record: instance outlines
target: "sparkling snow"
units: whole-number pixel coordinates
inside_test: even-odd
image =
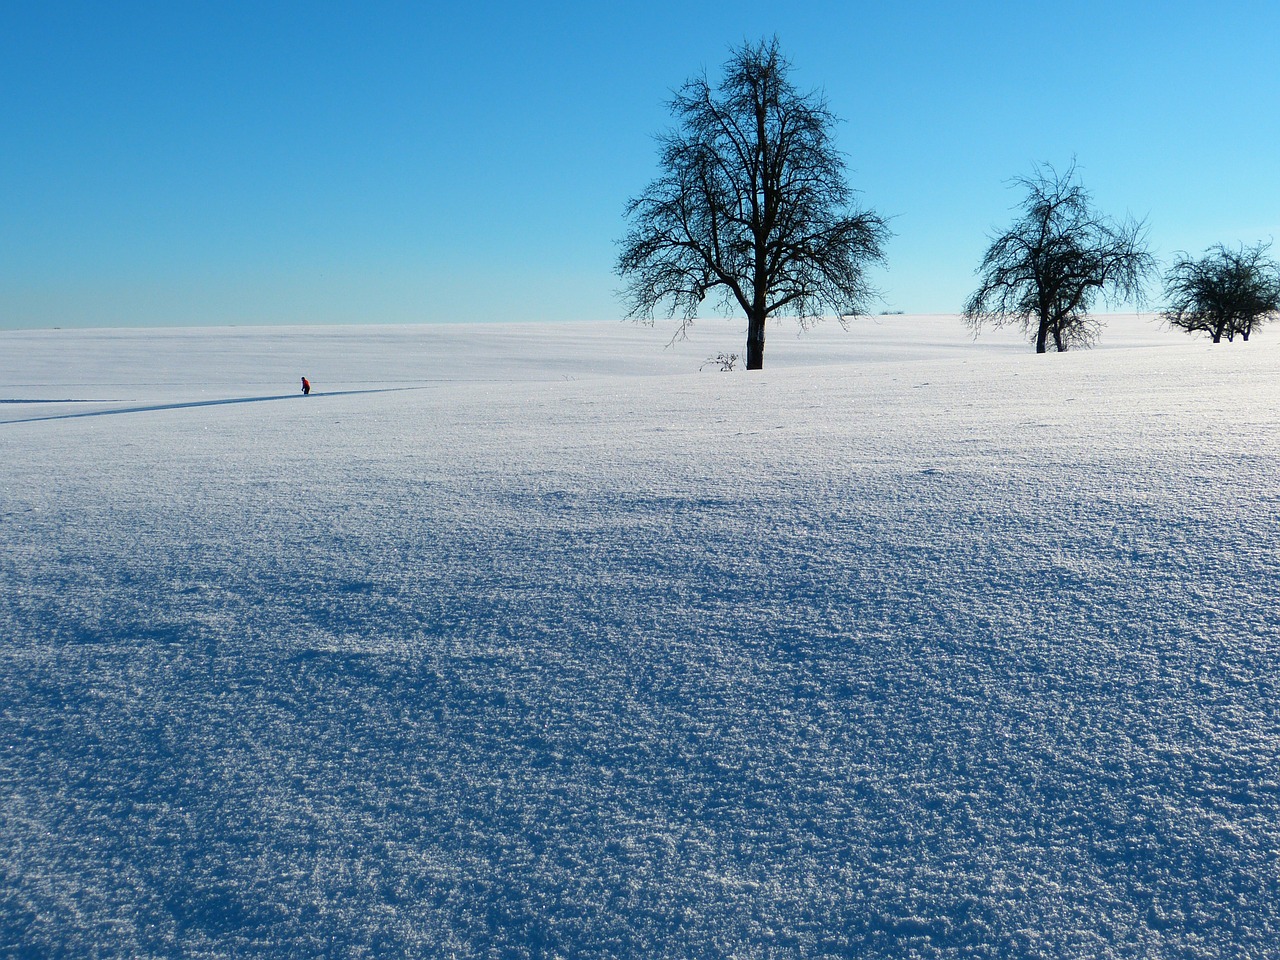
[[[742,349],[738,324],[699,323],[691,340],[666,346],[673,330],[615,324],[0,332],[0,955],[44,957],[1260,957],[1280,955],[1280,330],[1217,346],[1158,329],[1151,317],[1115,317],[1097,350],[1037,357],[1012,333],[970,338],[955,317],[885,317],[807,332],[771,327],[763,373],[720,372],[702,361]]]

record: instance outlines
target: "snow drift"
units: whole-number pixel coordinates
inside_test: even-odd
[[[1037,358],[1012,337],[969,340],[956,318],[892,317],[794,335],[774,327],[761,375],[698,370],[705,357],[739,348],[737,326],[710,322],[670,349],[665,330],[615,325],[11,332],[0,341],[0,952],[28,956],[859,957],[1273,956],[1280,933],[1280,622],[1277,349],[1270,338],[1216,347],[1156,330],[1149,318],[1116,318],[1098,350]]]

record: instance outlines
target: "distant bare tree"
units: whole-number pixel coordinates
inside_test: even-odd
[[[964,306],[964,319],[977,334],[985,323],[999,326],[1018,323],[1032,336],[1037,354],[1046,352],[1050,338],[1059,353],[1075,346],[1090,346],[1097,338],[1101,323],[1088,314],[1098,293],[1110,302],[1142,302],[1146,277],[1155,269],[1155,261],[1146,248],[1144,223],[1130,219],[1121,224],[1093,211],[1089,195],[1078,181],[1074,164],[1062,175],[1049,165],[1037,167],[1033,176],[1016,178],[1013,183],[1026,189],[1027,195],[1021,205],[1022,215],[1006,233],[995,236],[977,271],[982,283]]]
[[[813,322],[825,308],[844,319],[864,313],[873,292],[864,274],[866,264],[883,261],[883,247],[889,235],[885,220],[872,212],[852,209],[853,191],[846,183],[844,162],[831,141],[836,120],[819,94],[800,94],[788,80],[789,65],[775,40],[734,48],[719,86],[713,89],[705,75],[688,81],[670,104],[680,128],[661,137],[661,175],[626,209],[633,226],[623,241],[616,269],[628,284],[631,318],[650,322],[660,306],[671,316],[682,310],[684,335],[707,295],[716,290],[727,309],[740,308],[747,317],[746,368],[762,369],[766,319],[786,313]]]
[[[1204,332],[1217,344],[1225,334],[1229,342],[1238,334],[1245,342],[1256,328],[1280,315],[1280,264],[1266,256],[1271,244],[1261,243],[1233,251],[1218,243],[1196,260],[1182,253],[1164,276],[1164,289],[1166,304],[1162,316],[1170,326],[1191,333]]]

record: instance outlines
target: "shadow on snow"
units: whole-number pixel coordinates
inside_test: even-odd
[[[155,404],[114,409],[50,415],[8,420],[0,420],[0,424],[13,424],[163,411],[214,406],[286,400],[303,399],[303,395],[291,393],[285,395],[233,398],[213,400]],[[344,396],[404,391],[422,388],[410,387],[389,388],[339,391],[330,391],[314,396]],[[26,402],[35,403],[79,403],[112,401],[58,400],[54,401],[0,401],[14,403]]]

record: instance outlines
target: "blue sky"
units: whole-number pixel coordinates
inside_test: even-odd
[[[1074,158],[1100,210],[1147,217],[1157,254],[1280,237],[1280,3],[1268,2],[995,2],[733,3],[656,0],[641,4],[234,2],[9,2],[0,12],[0,203],[0,327],[108,325],[615,319],[623,313],[613,266],[624,206],[656,173],[653,135],[667,126],[670,91],[704,68],[714,77],[733,44],[777,34],[801,88],[821,88],[843,122],[837,135],[863,203],[893,218],[888,270],[875,274],[887,310],[952,313],[960,308],[991,230],[1007,223],[1020,196],[1007,183],[1042,160],[1064,167]]]

